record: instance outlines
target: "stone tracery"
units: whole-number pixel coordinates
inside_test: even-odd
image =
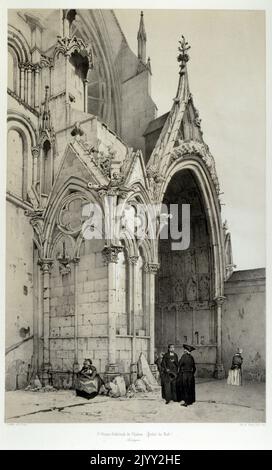
[[[213,350],[212,364],[221,367],[215,331],[217,322],[220,318],[221,304],[217,299],[221,299],[223,294],[222,228],[217,197],[219,189],[214,160],[202,137],[199,115],[193,104],[188,82],[187,67],[189,46],[183,37],[179,52],[180,71],[178,90],[173,105],[149,161],[145,164],[142,151],[128,146],[106,126],[88,112],[88,79],[96,67],[94,45],[73,33],[85,23],[81,20],[73,26],[73,14],[67,18],[67,12],[63,15],[64,27],[63,34],[46,54],[38,54],[32,63],[26,53],[21,59],[20,97],[31,109],[37,107],[39,93],[45,88],[46,92],[37,124],[37,131],[32,143],[33,167],[33,183],[27,194],[31,202],[26,211],[34,230],[42,276],[40,297],[44,330],[42,359],[37,367],[43,370],[44,381],[48,380],[48,371],[54,375],[57,384],[62,374],[73,371],[86,353],[95,356],[100,371],[110,374],[120,372],[128,374],[142,351],[147,355],[149,362],[153,365],[155,348],[165,347],[165,340],[182,345],[182,338]],[[159,240],[160,205],[164,202],[191,203],[193,244],[185,253],[170,252],[168,241]],[[120,223],[114,223],[108,235],[105,224],[108,199],[112,205],[112,220],[118,217],[118,205],[142,204],[147,214],[149,205],[156,203],[155,222],[150,237],[146,230],[141,238]],[[96,203],[103,217],[98,240],[85,237],[81,230],[83,220],[82,205],[89,202]],[[66,108],[69,119],[63,129],[55,130],[62,118],[58,110]],[[146,70],[144,48],[140,48],[141,71]],[[57,140],[67,147],[59,156],[55,146]],[[230,240],[226,235],[225,248],[230,265]],[[50,155],[51,166],[46,170],[44,166]],[[97,116],[104,116],[109,112],[101,109]],[[179,177],[185,187],[177,187]],[[33,89],[31,99],[28,91],[30,84]],[[47,184],[41,183],[46,174]],[[213,278],[212,271],[214,266],[216,270]],[[69,67],[71,75],[67,78]]]

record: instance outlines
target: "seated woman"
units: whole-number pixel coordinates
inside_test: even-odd
[[[101,386],[103,382],[96,369],[92,364],[91,359],[85,359],[83,365],[82,369],[78,372],[75,387],[76,391],[76,395],[89,399],[94,398],[99,392]]]

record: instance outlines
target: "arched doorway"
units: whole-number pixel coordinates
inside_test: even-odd
[[[156,280],[155,321],[155,343],[157,352],[166,351],[169,343],[175,344],[176,353],[180,356],[183,342],[195,345],[196,350],[194,354],[196,360],[198,376],[213,376],[217,359],[217,329],[216,306],[214,302],[215,291],[214,260],[213,244],[207,215],[206,204],[195,174],[191,169],[183,169],[173,175],[164,194],[163,203],[167,205],[178,204],[179,208],[179,230],[181,230],[181,218],[182,204],[190,204],[190,240],[189,247],[184,250],[173,250],[170,230],[168,239],[159,239],[159,255],[160,269]]]

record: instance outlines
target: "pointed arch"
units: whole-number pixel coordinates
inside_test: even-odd
[[[213,263],[215,279],[214,292],[214,297],[222,296],[224,291],[224,255],[222,247],[224,246],[223,241],[223,233],[221,221],[220,207],[215,187],[210,174],[205,165],[199,157],[195,156],[172,163],[166,171],[165,178],[160,190],[159,200],[163,202],[163,197],[172,178],[177,173],[185,169],[191,170],[195,177],[202,196],[212,244],[213,256]]]
[[[8,136],[10,132],[17,132],[22,142],[22,148],[20,149],[20,153],[19,158],[21,158],[21,170],[18,162],[17,166],[13,165],[11,166],[22,173],[18,177],[22,179],[22,188],[19,196],[26,201],[28,190],[32,183],[33,171],[33,167],[32,148],[35,147],[37,139],[36,133],[34,127],[31,122],[26,119],[22,114],[10,109],[9,108],[7,117],[8,125]],[[9,158],[9,153],[13,153],[15,151],[14,146],[10,145],[8,147],[8,160]]]
[[[29,62],[31,57],[30,47],[26,39],[22,33],[21,31],[17,30],[14,26],[10,25],[8,25],[8,45],[13,48],[16,53],[18,60],[19,63]]]
[[[44,225],[44,256],[49,257],[50,247],[52,242],[54,230],[56,226],[56,222],[58,219],[57,215],[67,198],[71,198],[71,200],[79,198],[83,201],[94,203],[99,205],[99,206],[103,215],[103,208],[102,203],[98,196],[92,191],[86,189],[86,182],[74,177],[70,177],[57,193],[51,195],[45,214]],[[77,229],[73,235],[78,237],[77,247],[76,252],[79,253],[82,240],[78,235],[81,231]]]

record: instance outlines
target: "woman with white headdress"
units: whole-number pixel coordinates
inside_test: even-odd
[[[241,386],[242,384],[242,367],[243,359],[242,354],[243,350],[239,348],[238,348],[232,359],[232,364],[228,375],[227,384],[230,385]]]

